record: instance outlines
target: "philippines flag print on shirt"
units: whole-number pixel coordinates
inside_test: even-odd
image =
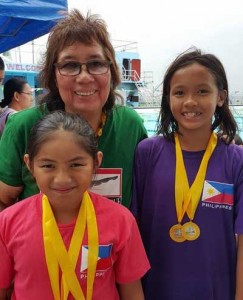
[[[98,254],[98,260],[97,264],[96,271],[104,271],[112,267],[111,250],[112,252],[112,244],[108,244],[110,245],[99,245]],[[87,271],[88,265],[88,246],[82,246],[82,251],[81,264],[80,271],[83,272]]]
[[[211,181],[205,181],[203,190],[202,199],[203,202],[206,202],[218,204],[233,205],[234,197],[234,193],[233,184],[222,183]]]

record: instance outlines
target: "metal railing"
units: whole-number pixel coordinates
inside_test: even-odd
[[[143,78],[143,80],[141,79],[136,70],[126,70],[123,66],[122,68],[121,77],[123,82],[130,82],[132,81],[135,85],[137,89],[139,98],[139,106],[142,107],[153,107],[160,106],[161,98],[161,93],[158,92],[158,90],[154,89],[152,77],[152,72],[147,72]]]

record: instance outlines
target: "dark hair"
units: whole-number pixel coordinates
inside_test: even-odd
[[[4,89],[3,94],[4,92],[4,98],[0,103],[0,107],[4,108],[4,107],[8,105],[12,102],[14,95],[15,92],[21,93],[23,90],[24,85],[27,84],[27,81],[22,78],[12,78],[8,80],[7,80],[4,85]]]
[[[64,104],[55,81],[55,69],[54,65],[57,61],[58,55],[63,49],[73,44],[79,42],[90,46],[93,42],[97,42],[102,48],[106,59],[112,62],[110,67],[111,73],[111,89],[107,100],[104,106],[103,110],[107,112],[113,108],[116,97],[121,97],[116,91],[117,86],[120,84],[120,74],[118,66],[115,59],[115,51],[109,39],[109,34],[107,31],[107,27],[104,21],[97,15],[91,15],[89,12],[85,18],[77,9],[73,9],[64,19],[60,20],[50,33],[47,44],[47,49],[44,58],[42,70],[40,72],[40,81],[43,87],[47,89],[48,93],[42,99],[41,103],[47,103],[47,107],[49,111],[60,109],[64,110]]]
[[[84,150],[91,155],[95,163],[95,167],[97,164],[97,148],[98,146],[97,139],[92,128],[85,119],[75,114],[68,113],[63,111],[56,111],[47,115],[33,126],[31,130],[29,139],[27,147],[27,153],[29,154],[29,158],[30,162],[32,162],[43,144],[47,142],[53,138],[53,132],[61,130],[71,132],[77,137],[77,141]]]
[[[3,60],[0,56],[0,71],[3,71],[5,69],[5,65]]]
[[[193,48],[186,51],[179,55],[172,63],[167,70],[164,77],[163,84],[163,92],[160,112],[158,120],[157,134],[162,134],[166,138],[172,140],[174,139],[174,132],[178,132],[178,125],[172,114],[170,107],[170,101],[169,97],[170,93],[170,85],[172,78],[176,71],[183,68],[195,63],[199,64],[207,68],[214,78],[217,87],[220,92],[224,90],[227,92],[227,96],[222,106],[221,107],[217,106],[214,115],[214,120],[212,126],[212,131],[218,128],[221,135],[227,135],[228,137],[227,142],[230,143],[233,139],[235,135],[237,129],[237,125],[231,112],[229,108],[228,85],[226,74],[224,68],[222,64],[217,57],[211,54],[202,54],[200,49]]]
[[[242,139],[239,134],[236,133],[234,137],[235,144],[239,145],[243,145],[243,143]]]

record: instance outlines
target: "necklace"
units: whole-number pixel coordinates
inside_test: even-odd
[[[104,125],[105,125],[106,120],[106,116],[105,112],[102,112],[101,117],[100,123],[98,129],[97,128],[95,135],[97,136],[95,137],[100,137],[102,134]]]
[[[85,191],[82,201],[76,223],[68,250],[66,248],[59,230],[47,196],[43,195],[42,201],[43,211],[42,223],[43,231],[43,237],[45,253],[45,257],[49,276],[54,298],[56,300],[67,300],[69,293],[73,295],[74,299],[85,300],[92,300],[93,288],[95,278],[96,266],[98,259],[98,232],[96,216],[92,201],[88,193]],[[86,299],[84,295],[75,271],[76,266],[84,234],[87,227],[88,239],[88,259],[87,282],[87,286]]]
[[[212,133],[195,179],[190,188],[189,185],[185,167],[182,152],[177,133],[175,136],[176,162],[175,187],[175,200],[178,223],[172,226],[169,231],[170,236],[172,240],[179,243],[188,240],[190,241],[195,240],[200,236],[200,229],[198,225],[193,222],[194,217],[201,195],[206,174],[208,163],[211,156],[217,144],[217,137],[215,133]],[[187,213],[190,221],[182,225],[181,226],[181,222],[185,213]]]

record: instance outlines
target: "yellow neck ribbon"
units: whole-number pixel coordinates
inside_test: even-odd
[[[101,136],[103,132],[103,128],[105,124],[106,120],[106,116],[105,112],[102,112],[100,123],[100,124],[96,132],[96,137],[100,137]]]
[[[176,208],[178,223],[182,223],[181,222],[186,211],[190,220],[193,220],[196,211],[201,195],[206,174],[208,162],[216,146],[217,142],[217,137],[215,133],[212,133],[202,160],[198,171],[195,179],[193,183],[189,189],[189,185],[185,167],[182,152],[177,134],[175,134],[176,163],[175,186],[175,198]]]
[[[73,295],[74,299],[81,300],[85,300],[85,297],[77,277],[75,270],[81,247],[86,227],[87,225],[88,239],[88,259],[87,286],[86,299],[91,300],[92,298],[93,288],[98,258],[98,232],[96,216],[92,201],[87,191],[83,194],[83,197],[76,223],[68,251],[67,251],[60,233],[47,196],[43,195],[42,201],[43,213],[42,221],[43,229],[43,235],[45,255],[49,276],[54,297],[55,300],[65,300],[68,298],[69,292]],[[60,270],[62,275],[61,280],[60,279]]]

